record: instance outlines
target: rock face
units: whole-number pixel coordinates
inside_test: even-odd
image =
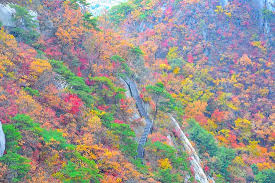
[[[210,179],[212,183],[213,182],[215,181],[209,177],[208,179],[201,165],[201,161],[195,150],[189,140],[181,129],[177,121],[171,116],[171,121],[173,126],[178,133],[178,137],[183,145],[185,150],[190,157],[190,162],[191,166],[193,169],[195,174],[195,178],[198,182],[203,183],[209,183],[209,181]]]
[[[13,27],[16,25],[13,23],[12,16],[14,12],[15,14],[15,10],[12,8],[11,8],[7,5],[0,4],[0,21],[3,25],[4,26],[9,27]]]
[[[2,124],[0,120],[0,157],[2,157],[4,153],[5,149],[5,135],[2,128]]]
[[[140,96],[135,82],[128,78],[124,79],[124,80],[126,84],[127,83],[129,89],[132,97],[135,99],[137,108],[139,112],[140,116],[144,118],[146,122],[146,127],[145,125],[144,131],[139,141],[137,152],[138,153],[137,157],[139,158],[143,158],[144,156],[144,147],[146,143],[148,136],[151,132],[153,127],[153,123],[149,117],[145,108],[142,100]]]

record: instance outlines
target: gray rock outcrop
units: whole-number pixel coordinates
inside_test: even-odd
[[[4,153],[5,149],[5,144],[6,140],[5,139],[5,135],[2,128],[2,124],[0,120],[0,157],[2,157]]]

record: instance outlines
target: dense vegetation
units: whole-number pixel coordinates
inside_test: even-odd
[[[274,53],[274,13],[265,0],[262,8],[257,7],[259,1],[248,1],[236,0],[228,2],[213,0],[202,1],[196,0],[131,0],[116,6],[101,16],[95,17],[89,12],[88,3],[84,0],[33,0],[29,1],[7,0],[14,12],[11,18],[11,25],[0,24],[0,118],[6,138],[6,151],[0,159],[0,182],[94,182],[111,183],[115,182],[164,183],[196,182],[196,171],[190,162],[192,158],[189,152],[179,142],[179,132],[172,127],[170,115],[175,117],[198,153],[204,173],[211,179],[218,183],[231,182],[244,182],[271,183],[275,182],[274,158],[274,124],[275,120],[273,103],[274,93],[273,71]],[[145,120],[139,117],[135,102],[122,78],[129,78],[136,82],[145,107],[154,124],[153,130],[146,143],[144,160],[136,158],[138,143],[145,127]]]

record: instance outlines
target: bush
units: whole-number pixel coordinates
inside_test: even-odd
[[[87,85],[86,84],[84,78],[76,76],[67,66],[66,67],[62,61],[50,60],[50,64],[52,65],[54,71],[64,77],[67,82],[70,86],[70,89],[69,89],[72,93],[77,94],[79,98],[81,98],[84,103],[89,107],[94,103],[94,100],[92,96],[91,95],[92,91],[90,87]]]
[[[61,180],[62,182],[69,183],[79,182],[80,183],[87,183],[91,182],[95,183],[99,183],[102,177],[99,173],[99,171],[97,167],[96,168],[96,163],[92,160],[90,160],[80,154],[80,153],[76,151],[72,153],[70,153],[72,159],[65,163],[61,170],[54,174],[53,176]]]
[[[7,154],[0,158],[0,162],[1,162],[7,165],[13,176],[11,181],[14,182],[21,182],[21,181],[27,174],[30,170],[31,167],[29,163],[30,161],[30,160],[20,155],[15,152],[8,151]]]
[[[194,119],[191,119],[187,121],[189,122],[188,132],[191,140],[195,142],[199,150],[200,155],[201,154],[207,153],[212,157],[213,157],[214,161],[209,162],[209,167],[214,170],[218,174],[220,174],[222,180],[224,178],[229,181],[229,174],[227,170],[228,166],[230,165],[232,161],[235,157],[235,151],[232,149],[224,147],[223,146],[219,147],[214,138],[213,135],[208,132],[199,125]]]
[[[24,90],[32,96],[36,96],[39,97],[40,95],[39,91],[31,88],[29,87],[25,87]]]
[[[119,136],[122,143],[120,146],[120,150],[127,155],[132,156],[130,157],[135,157],[137,154],[137,150],[138,144],[131,138],[134,137],[135,137],[135,133],[130,127],[128,124],[123,124],[111,123],[110,128],[111,129],[113,134]]]
[[[17,130],[13,124],[3,124],[3,130],[5,134],[6,138],[6,148],[7,154],[6,154],[2,157],[0,157],[0,162],[5,164],[7,165],[9,170],[10,170],[10,175],[12,175],[12,177],[11,181],[14,182],[19,182],[26,176],[30,169],[30,164],[27,164],[31,161],[16,152],[20,149],[19,142],[22,138],[22,136],[18,129]]]
[[[13,124],[3,124],[3,130],[5,134],[6,142],[6,150],[8,151],[12,151],[16,152],[20,147],[17,145],[19,144],[18,141],[22,139],[22,136],[18,129],[17,130]]]
[[[256,182],[261,183],[274,183],[275,181],[275,173],[274,169],[268,169],[266,170],[260,171],[255,177]]]

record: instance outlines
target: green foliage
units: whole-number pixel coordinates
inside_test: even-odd
[[[89,108],[94,102],[94,100],[91,95],[90,95],[92,91],[90,87],[85,84],[84,78],[76,76],[67,66],[65,66],[63,62],[54,60],[50,60],[50,64],[52,65],[54,71],[63,76],[70,86],[70,91],[73,93],[78,95],[78,97],[82,99]]]
[[[150,141],[148,141],[146,145],[147,146],[146,149],[155,149],[155,153],[156,152],[158,157],[162,159],[168,158],[170,162],[171,162],[173,167],[183,169],[181,170],[186,171],[188,170],[188,166],[187,155],[185,152],[178,152],[178,155],[177,153],[177,149],[176,149],[173,147],[158,141],[157,141],[153,143]]]
[[[10,174],[13,175],[11,182],[21,182],[22,180],[27,174],[30,170],[31,167],[29,163],[30,161],[30,160],[16,153],[17,152],[8,151],[7,154],[2,157],[0,157],[0,162],[6,164],[11,172]]]
[[[175,173],[172,173],[170,169],[161,169],[156,173],[155,177],[157,181],[158,180],[163,183],[173,182],[174,183],[180,183],[179,178],[180,174],[179,173],[173,174]]]
[[[135,55],[140,56],[144,55],[143,51],[139,48],[141,47],[135,47],[131,48],[131,53],[132,51]]]
[[[110,128],[111,129],[113,134],[119,136],[122,143],[122,145],[120,145],[120,150],[127,155],[130,155],[131,157],[135,157],[137,154],[136,150],[138,145],[137,144],[132,138],[133,137],[135,137],[135,133],[130,127],[128,124],[123,124],[111,123]]]
[[[38,23],[25,7],[19,6],[20,5],[11,4],[10,7],[15,9],[16,13],[14,15],[13,20],[16,26],[15,28],[12,28],[11,33],[15,35],[15,36],[19,38],[24,42],[28,44],[30,44],[34,43],[37,39],[39,35],[37,31],[36,32],[37,25]]]
[[[20,141],[22,138],[22,136],[18,129],[17,130],[13,124],[3,124],[3,130],[5,134],[6,142],[6,150],[9,151],[14,151],[16,152],[20,147],[17,145],[19,144],[18,141]]]
[[[100,31],[100,29],[96,26],[98,26],[97,19],[98,18],[92,17],[94,16],[90,13],[86,12],[83,16],[84,24],[85,27],[90,29],[91,28],[96,29],[94,30]]]
[[[174,168],[189,172],[191,174],[189,167],[189,164],[187,160],[187,155],[185,152],[179,151],[173,147],[158,141],[157,141],[153,143],[149,140],[146,145],[146,150],[150,150],[155,153],[156,156],[161,159],[165,159],[168,158]],[[180,182],[179,178],[181,174],[177,173],[172,173],[171,169],[159,169],[156,173],[155,178],[161,182],[165,183],[168,182]]]
[[[7,154],[6,154],[2,157],[0,157],[0,162],[6,164],[11,172],[12,178],[11,182],[20,182],[27,174],[30,169],[30,164],[27,164],[31,161],[16,152],[20,149],[19,142],[22,138],[22,136],[19,130],[12,124],[3,124],[3,130],[5,134],[6,142],[6,148]]]
[[[76,161],[73,161],[75,162],[69,160],[63,167],[60,171],[54,174],[55,177],[59,179],[65,183],[72,183],[76,182],[83,183],[88,183],[90,182],[99,183],[102,177],[99,173],[99,171],[96,166],[96,163],[92,160],[90,160],[80,154],[80,153],[76,151],[70,154],[72,155],[71,159]]]
[[[217,152],[216,155],[216,161],[210,166],[214,168],[216,168],[227,180],[229,176],[229,171],[228,173],[227,168],[231,163],[231,162],[235,157],[235,151],[232,149],[224,147],[219,147]]]
[[[176,104],[175,101],[175,100],[168,91],[164,88],[164,84],[160,82],[154,85],[150,85],[146,86],[146,90],[150,93],[154,95],[153,96],[155,99],[156,104],[159,109],[166,112],[170,112],[174,109]],[[161,99],[163,100],[160,100]]]
[[[275,181],[275,173],[274,169],[265,169],[267,170],[263,170],[259,172],[259,173],[255,175],[255,179],[257,183],[274,183]]]
[[[202,154],[206,152],[210,154],[210,156],[215,156],[218,149],[217,143],[216,142],[213,136],[199,125],[194,119],[190,119],[188,122],[189,124],[189,128],[188,132],[192,141],[196,142],[196,143],[199,148],[199,153]]]
[[[251,167],[254,175],[258,174],[259,172],[258,168],[256,164],[252,164]]]
[[[111,8],[110,12],[109,13],[110,20],[114,22],[116,24],[118,24],[126,18],[128,14],[129,15],[133,10],[133,6],[128,3],[122,3],[120,4],[115,6]]]
[[[55,149],[59,150],[64,149],[74,149],[75,146],[71,144],[68,144],[66,140],[63,136],[61,132],[59,132],[56,130],[50,130],[42,129],[40,135],[41,136],[42,136],[44,141],[47,143],[53,143],[51,144],[55,145]]]
[[[17,114],[16,116],[12,118],[12,120],[15,121],[14,125],[17,129],[24,130],[28,130],[34,132],[34,134],[38,135],[40,133],[41,129],[39,124],[34,122],[31,118],[30,116],[23,114]]]
[[[112,80],[106,77],[90,77],[90,80],[98,82],[97,83],[97,87],[94,88],[96,92],[100,95],[104,97],[109,96],[107,97],[112,97],[114,96],[117,100],[126,98],[125,97],[125,92],[126,90],[122,88],[118,87],[116,87]],[[108,89],[104,89],[102,88],[102,84],[103,84],[108,87]]]
[[[39,91],[35,89],[33,89],[29,87],[25,87],[24,90],[32,96],[36,96],[39,97],[40,95]]]
[[[116,62],[125,62],[126,60],[120,56],[119,55],[115,55],[111,57],[111,61],[112,60]]]
[[[84,7],[89,5],[89,2],[88,4],[86,0],[70,0],[70,6],[74,9],[78,9],[81,4],[82,8],[84,5]]]
[[[143,174],[148,174],[149,172],[148,165],[147,167],[144,163],[143,165],[142,159],[137,158],[135,159],[131,159],[131,161],[136,167],[139,172]]]
[[[114,120],[114,117],[112,113],[106,113],[104,114],[103,114],[101,118],[102,120],[102,124],[106,126],[108,128],[112,127],[111,126],[111,124]]]
[[[11,119],[16,122],[14,125],[17,129],[26,130],[27,130],[34,133],[36,135],[40,137],[43,137],[43,140],[47,143],[52,143],[52,142],[57,145],[56,149],[64,149],[66,148],[73,147],[73,145],[67,144],[66,140],[62,135],[62,133],[55,130],[47,130],[43,128],[40,127],[40,124],[34,122],[32,118],[30,116],[23,114],[17,114],[16,116]]]
[[[116,92],[117,88],[116,89],[114,82],[113,84],[112,80],[106,77],[90,77],[90,80],[95,81],[101,83],[103,83],[108,86],[110,90]]]
[[[134,73],[128,65],[127,63],[123,63],[121,64],[123,71],[124,69],[124,71],[128,76],[132,76]]]
[[[145,20],[148,16],[152,15],[153,11],[154,10],[148,10],[146,11],[141,13],[139,17],[140,20]]]
[[[274,15],[273,11],[270,10],[266,8],[265,7],[262,11],[264,16],[267,20],[271,20]]]
[[[235,151],[232,149],[224,147],[223,146],[219,147],[214,138],[213,135],[208,132],[204,129],[193,119],[189,119],[188,122],[189,123],[188,132],[191,140],[195,142],[199,149],[199,153],[202,154],[207,153],[212,157],[214,157],[214,162],[210,162],[209,165],[214,170],[220,174],[225,178],[228,180],[229,178],[229,174],[227,170],[228,166],[230,165],[232,161],[235,157]]]

